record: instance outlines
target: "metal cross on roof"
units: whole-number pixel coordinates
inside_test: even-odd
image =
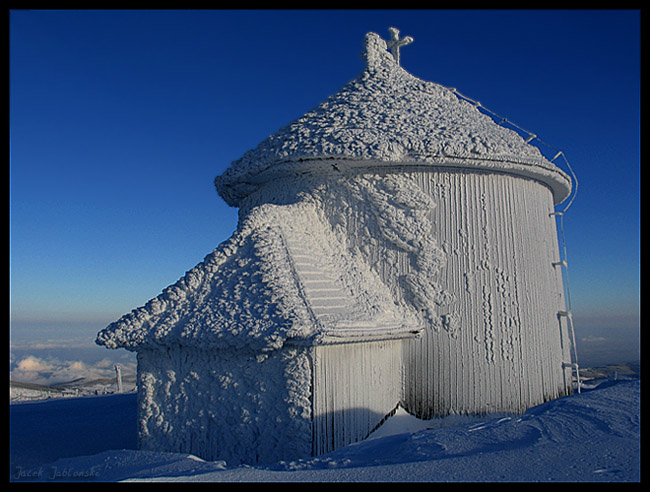
[[[387,47],[391,52],[395,60],[398,65],[400,64],[400,56],[399,49],[403,46],[405,46],[413,42],[415,40],[409,36],[399,39],[399,30],[393,27],[389,27],[389,31],[391,35],[391,39],[387,43]]]

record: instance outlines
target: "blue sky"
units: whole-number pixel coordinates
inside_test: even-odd
[[[213,189],[213,178],[261,140],[321,102],[362,71],[361,48],[365,32],[374,31],[387,38],[390,25],[416,40],[402,51],[402,66],[418,78],[453,87],[565,152],[579,180],[579,192],[565,219],[572,304],[578,335],[587,351],[621,342],[629,349],[638,337],[640,293],[640,12],[632,10],[520,10],[398,10],[30,11],[10,12],[10,287],[12,343],[42,340],[79,340],[90,345],[99,329],[160,293],[230,235],[236,226],[237,210],[228,207]]]

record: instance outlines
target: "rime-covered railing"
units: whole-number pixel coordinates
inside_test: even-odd
[[[545,155],[551,163],[555,163],[558,157],[562,157],[566,167],[573,179],[573,192],[571,197],[563,208],[562,213],[566,212],[573,202],[577,194],[578,188],[578,179],[563,151],[554,147],[540,139],[537,134],[524,129],[507,118],[502,116],[487,108],[479,102],[461,93],[456,88],[448,87],[446,88],[453,92],[459,99],[464,100],[474,105],[478,110],[492,118],[494,122],[501,126],[515,131],[525,138],[525,143],[533,144],[544,154],[545,148],[556,154],[551,158]]]

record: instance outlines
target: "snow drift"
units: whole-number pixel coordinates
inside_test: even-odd
[[[222,461],[208,462],[187,454],[164,453],[111,448],[117,437],[127,447],[133,444],[133,429],[128,426],[114,426],[115,433],[106,432],[101,420],[92,417],[98,409],[110,407],[115,422],[135,422],[135,409],[120,396],[122,405],[115,406],[116,397],[101,397],[12,405],[11,480],[70,481],[182,481],[186,482],[271,481],[299,482],[332,481],[393,481],[400,482],[497,481],[634,482],[640,480],[640,380],[628,381],[610,381],[578,394],[558,399],[530,409],[522,415],[495,415],[479,417],[455,416],[422,422],[400,412],[386,421],[375,435],[364,441],[313,459],[278,462],[268,466],[233,467]],[[68,427],[66,435],[55,436],[47,431],[57,427],[64,420],[56,405],[66,404],[68,413],[75,412],[89,424],[83,434]],[[105,446],[106,450],[82,457],[89,440]],[[16,444],[37,435],[31,447],[15,454]],[[58,456],[62,458],[47,464],[41,458]],[[31,459],[29,466],[19,459]]]

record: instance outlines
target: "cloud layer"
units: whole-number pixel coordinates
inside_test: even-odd
[[[15,381],[48,385],[52,384],[72,381],[81,378],[90,380],[100,378],[111,378],[115,376],[114,366],[118,362],[122,369],[122,374],[136,374],[136,363],[133,355],[124,351],[109,351],[103,350],[73,341],[43,341],[31,343],[12,344],[10,352],[10,380]]]

